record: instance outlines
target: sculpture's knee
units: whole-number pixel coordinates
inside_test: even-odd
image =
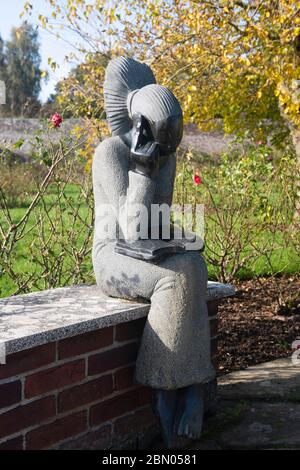
[[[175,289],[191,290],[196,289],[199,291],[203,290],[206,294],[207,278],[207,271],[206,264],[202,256],[197,252],[192,252],[192,251],[172,257],[171,263],[166,266],[168,269],[169,274],[160,279],[156,284],[154,292],[166,292]]]
[[[177,277],[175,273],[168,276],[169,275],[167,275],[158,280],[154,288],[154,294],[163,293],[169,293],[177,287],[178,278]]]
[[[204,284],[206,289],[207,277],[207,269],[205,261],[200,253],[195,251],[188,251],[178,257],[178,271],[181,275],[187,282],[192,281],[196,281],[197,285],[199,285],[199,289]]]

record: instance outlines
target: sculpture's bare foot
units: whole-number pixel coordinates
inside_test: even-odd
[[[165,444],[167,448],[172,448],[176,447],[176,443],[177,437],[173,432],[174,424],[174,419],[176,414],[178,395],[178,390],[156,390],[154,401],[154,411],[156,415],[159,419],[163,438]]]
[[[180,395],[177,409],[177,413],[173,429],[174,434],[196,440],[200,438],[202,433],[203,418],[204,412],[203,392],[203,388],[200,384],[195,384],[180,390]]]

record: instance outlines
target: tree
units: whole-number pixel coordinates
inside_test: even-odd
[[[84,117],[100,119],[104,117],[103,99],[101,95],[101,88],[94,85],[103,83],[104,71],[109,61],[109,54],[94,53],[86,58],[85,62],[77,65],[71,72],[68,77],[59,82],[56,86],[56,92],[54,98],[54,102],[64,117]]]
[[[6,61],[4,49],[4,42],[1,36],[0,34],[0,76],[2,81],[5,74]]]
[[[6,43],[6,48],[5,52],[6,58],[6,68],[7,104],[12,116],[23,115],[31,115],[36,113],[40,107],[38,98],[41,88],[41,68],[40,70],[41,59],[39,51],[38,32],[31,24],[24,23],[21,27],[12,29],[11,40]]]
[[[65,22],[65,30],[78,36],[78,51],[90,54],[109,49],[113,54],[126,53],[147,61],[151,64],[160,83],[170,86],[182,103],[186,122],[194,122],[200,127],[206,129],[216,125],[216,117],[221,117],[225,131],[251,135],[258,139],[272,135],[277,142],[283,142],[287,136],[291,136],[300,165],[300,0],[148,0],[144,2],[137,0],[113,0],[106,2],[99,0],[69,0],[66,8],[62,8],[61,0],[47,0],[53,9],[52,16]],[[48,17],[40,17],[42,25],[53,33],[55,28]],[[95,82],[93,87],[98,89],[99,83]]]
[[[4,49],[4,42],[1,36],[0,37],[0,81],[6,83],[7,76],[6,73],[6,59]],[[4,114],[5,114],[5,105],[1,104],[0,107],[0,116]]]
[[[300,128],[299,101],[297,91],[297,81],[300,76],[300,2],[296,0],[213,0],[200,1],[182,0],[149,0],[145,2],[134,0],[104,2],[100,0],[69,0],[67,9],[61,8],[61,0],[48,0],[53,9],[53,17],[64,21],[66,31],[76,33],[79,39],[77,46],[81,53],[91,54],[111,50],[112,54],[127,52],[151,63],[160,81],[174,88],[183,104],[187,121],[193,121],[203,127],[212,126],[216,115],[223,117],[225,132],[249,130],[256,134],[270,129],[271,122],[275,122],[277,127],[282,115],[287,122]],[[40,16],[42,26],[54,33],[53,25],[49,18]],[[94,82],[95,89],[100,85]],[[91,72],[87,68],[86,75]]]

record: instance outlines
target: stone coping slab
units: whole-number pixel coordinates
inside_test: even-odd
[[[219,389],[219,395],[222,400],[237,400],[242,399],[265,400],[275,399],[296,400],[300,403],[300,364],[294,364],[291,357],[279,359],[269,362],[256,365],[244,370],[233,372],[220,377],[218,381]]]
[[[73,336],[145,317],[149,310],[149,303],[143,303],[111,298],[103,295],[95,285],[78,285],[69,287],[60,288],[0,299],[0,352],[5,355],[28,349],[64,338]],[[208,283],[207,297],[208,301],[221,299],[235,294],[234,286],[213,282]]]

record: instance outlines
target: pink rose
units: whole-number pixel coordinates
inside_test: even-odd
[[[202,183],[200,176],[197,174],[195,174],[193,178],[194,182],[194,184],[198,186],[199,185]]]
[[[50,119],[50,122],[53,126],[55,128],[59,128],[61,125],[63,121],[63,120],[60,114],[59,113],[54,113]]]

